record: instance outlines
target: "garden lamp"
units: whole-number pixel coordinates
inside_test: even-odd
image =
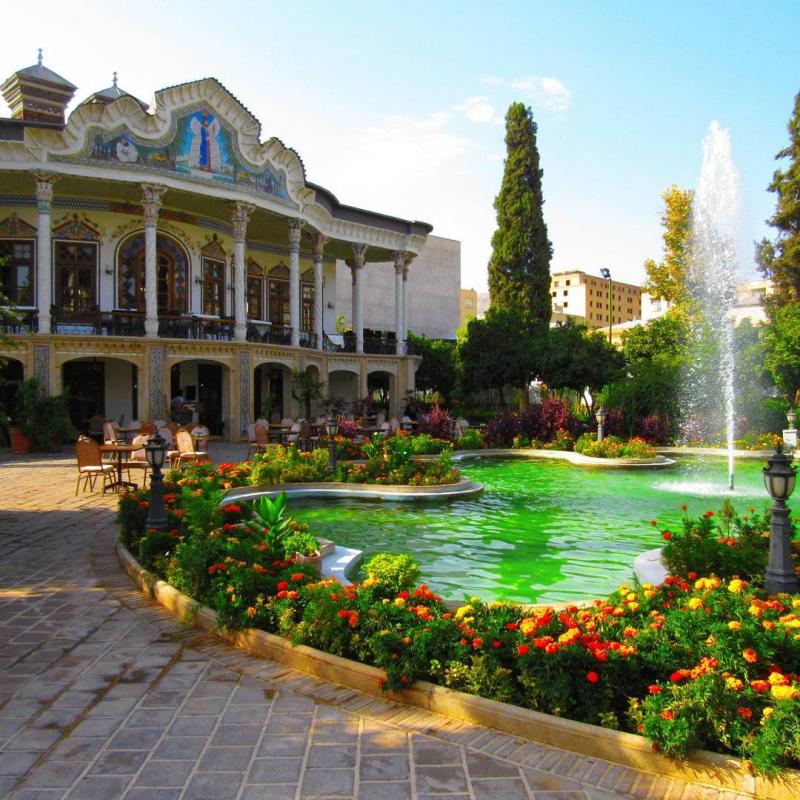
[[[166,530],[167,522],[164,500],[164,493],[162,467],[165,461],[167,449],[167,442],[157,433],[150,437],[144,448],[148,464],[151,468],[151,488],[147,522],[147,529]]]
[[[336,465],[336,457],[337,445],[335,438],[338,433],[339,428],[338,421],[335,415],[331,414],[327,419],[326,424],[326,432],[328,436],[329,459],[327,469],[328,473],[331,474],[335,471]]]
[[[612,340],[612,282],[610,269],[606,268],[601,268],[600,273],[603,278],[608,281],[608,306],[609,328],[609,345]]]
[[[791,458],[783,452],[780,442],[763,471],[765,486],[770,496],[774,501],[771,518],[769,560],[765,576],[764,589],[770,594],[785,593],[797,593],[798,587],[791,551],[791,539],[792,533],[786,501],[794,490],[796,481],[796,470],[791,464]]]
[[[602,441],[604,437],[604,426],[607,415],[605,410],[602,405],[597,409],[595,416],[597,423],[597,441]]]

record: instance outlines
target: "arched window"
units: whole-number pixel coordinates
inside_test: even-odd
[[[301,330],[307,332],[314,333],[314,274],[312,269],[308,269],[301,277]]]
[[[274,329],[288,328],[291,324],[289,290],[289,269],[281,263],[269,272],[269,319]]]
[[[224,250],[214,234],[213,240],[201,249],[202,288],[202,313],[208,315],[224,316],[225,307],[226,255]]]
[[[262,267],[251,258],[247,263],[247,293],[246,297],[247,305],[247,318],[254,320],[264,320],[263,311],[264,313],[264,271]]]
[[[188,258],[184,249],[174,239],[158,233],[156,243],[157,293],[159,314],[181,314],[188,312]],[[145,242],[143,233],[139,233],[130,237],[123,242],[118,251],[118,308],[123,309],[145,311]]]

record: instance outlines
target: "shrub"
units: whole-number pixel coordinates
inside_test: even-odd
[[[450,414],[436,405],[431,409],[429,413],[420,416],[419,420],[418,429],[419,433],[425,433],[437,438],[448,438],[452,435],[453,427],[453,419]]]
[[[637,427],[642,437],[646,442],[657,445],[666,445],[670,439],[672,427],[669,420],[654,413],[643,418]]]
[[[300,452],[294,444],[288,447],[278,446],[253,456],[249,482],[255,485],[271,485],[287,483],[319,482],[327,479],[328,454],[326,450],[318,449],[308,452]]]
[[[395,595],[402,591],[410,591],[416,584],[420,576],[419,567],[411,557],[405,554],[397,554],[382,553],[373,556],[364,563],[364,571],[371,586],[375,587],[377,591],[391,595]]]
[[[460,450],[473,450],[482,449],[485,445],[483,437],[480,431],[476,429],[467,429],[458,440],[457,447]]]
[[[438,438],[426,433],[422,433],[411,437],[408,437],[411,451],[414,455],[430,455],[439,454],[453,449],[453,443],[448,439],[442,438]]]
[[[569,451],[573,449],[574,441],[574,437],[569,431],[559,427],[552,440],[543,444],[541,448],[551,450],[562,450]]]
[[[587,456],[599,458],[653,458],[656,454],[653,448],[640,438],[635,437],[625,442],[615,436],[606,436],[602,441],[597,441],[595,435],[591,433],[586,433],[579,437],[574,446],[575,451]]]
[[[295,553],[305,556],[311,556],[319,552],[319,542],[315,536],[308,531],[307,526],[303,526],[303,529],[298,530],[294,530],[285,537],[283,544],[284,553],[285,557],[294,557]]]
[[[488,424],[487,423],[485,436],[487,444],[491,447],[511,447],[514,437],[520,433],[520,425],[519,418],[513,411],[507,410],[490,420]]]

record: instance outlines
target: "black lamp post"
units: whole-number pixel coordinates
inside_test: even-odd
[[[333,474],[336,467],[336,461],[337,445],[335,438],[338,433],[339,427],[337,418],[331,413],[326,422],[326,431],[328,438],[329,460],[327,470],[329,474]]]
[[[782,444],[778,444],[776,451],[768,461],[768,466],[763,469],[764,482],[769,494],[774,501],[772,510],[769,558],[765,577],[764,590],[770,594],[785,593],[796,593],[798,589],[797,577],[794,571],[791,549],[791,528],[786,501],[794,490],[796,481],[796,470],[791,464],[791,458],[782,452]]]
[[[601,268],[600,271],[601,276],[608,281],[608,307],[609,329],[609,344],[612,340],[612,284],[610,269],[606,268]]]
[[[597,423],[597,441],[602,441],[604,437],[604,425],[606,418],[606,412],[602,405],[598,407],[595,415]]]
[[[165,511],[163,477],[162,471],[167,451],[167,442],[157,433],[150,437],[147,443],[144,447],[147,461],[151,469],[151,491],[147,522],[147,529],[166,530],[168,524]]]

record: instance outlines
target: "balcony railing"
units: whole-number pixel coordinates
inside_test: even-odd
[[[4,308],[3,310],[10,312],[7,319],[5,316],[0,320],[0,332],[7,334],[21,334],[35,332],[38,330],[38,318],[36,309],[13,309]]]
[[[229,318],[213,318],[179,315],[161,315],[159,319],[159,337],[200,340],[212,340],[231,341],[234,337],[234,321]]]

